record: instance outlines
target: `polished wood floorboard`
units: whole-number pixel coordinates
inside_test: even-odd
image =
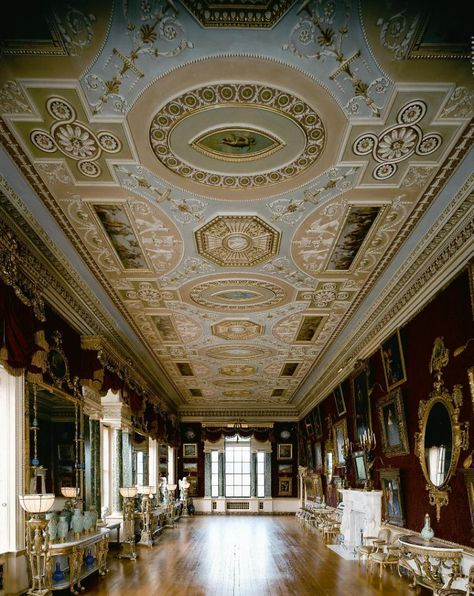
[[[116,549],[109,552],[109,574],[101,579],[95,574],[84,581],[86,593],[111,596],[126,594],[137,596],[290,596],[328,596],[413,595],[414,591],[409,589],[407,580],[385,570],[381,580],[376,573],[368,575],[364,564],[345,560],[326,547],[318,534],[303,527],[293,516],[197,516],[180,520],[174,529],[166,529],[153,548],[138,546],[139,559],[135,562],[115,559]]]

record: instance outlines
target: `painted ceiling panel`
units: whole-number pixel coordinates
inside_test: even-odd
[[[209,417],[223,412],[254,411],[260,416],[295,416],[308,404],[310,380],[323,377],[322,363],[335,351],[334,363],[345,348],[338,343],[348,325],[358,322],[372,287],[390,267],[396,251],[436,199],[436,186],[452,154],[463,155],[469,148],[469,120],[474,114],[474,93],[467,60],[452,34],[440,40],[438,24],[420,12],[418,21],[431,23],[422,31],[390,27],[399,17],[376,1],[244,3],[246,16],[232,4],[201,2],[141,2],[137,0],[83,13],[75,6],[80,32],[56,28],[58,55],[46,55],[23,40],[25,55],[12,54],[12,42],[1,45],[0,110],[5,126],[2,142],[18,164],[30,163],[34,188],[105,288],[156,367],[157,377],[163,373],[176,391],[175,407],[186,414]],[[68,79],[60,61],[73,55],[79,72]],[[447,66],[441,48],[458,56]],[[407,5],[407,22],[421,10]],[[38,60],[36,77],[30,61]]]

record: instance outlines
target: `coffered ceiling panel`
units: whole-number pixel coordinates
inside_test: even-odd
[[[381,284],[388,288],[397,275],[397,252],[406,249],[414,260],[430,230],[439,230],[438,215],[448,207],[440,192],[466,165],[471,144],[474,94],[468,62],[459,43],[442,49],[428,29],[412,24],[426,22],[426,9],[406,3],[403,20],[392,3],[311,1],[264,3],[135,2],[73,6],[76,21],[67,20],[65,10],[57,12],[48,47],[2,39],[0,70],[1,143],[65,235],[55,240],[61,249],[69,241],[117,308],[94,318],[121,316],[113,336],[104,326],[93,331],[125,346],[133,339],[143,347],[148,378],[153,386],[172,387],[174,406],[187,416],[206,417],[254,413],[255,418],[296,418],[331,389],[344,367],[351,365],[349,328],[367,329]],[[20,214],[21,192],[14,193],[13,166],[4,163],[2,190]],[[38,216],[30,228],[47,229],[50,221]],[[462,180],[448,194],[455,203]]]

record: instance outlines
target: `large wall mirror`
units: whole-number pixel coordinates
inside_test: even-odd
[[[80,489],[79,495],[84,499],[85,489],[84,467],[85,455],[84,447],[88,447],[88,418],[83,414],[81,400],[69,395],[58,388],[46,385],[27,383],[26,388],[26,417],[25,422],[29,440],[25,455],[26,485],[30,493],[53,493],[58,497],[62,496],[61,489],[65,487],[76,487]]]
[[[419,426],[420,430],[415,436],[416,443],[415,448],[426,480],[429,493],[430,504],[436,507],[437,520],[440,520],[441,507],[448,504],[449,500],[448,493],[450,489],[449,484],[457,466],[461,450],[468,449],[468,423],[459,423],[460,408],[463,400],[461,385],[455,385],[451,394],[444,386],[442,379],[442,369],[449,361],[448,351],[444,346],[441,338],[436,338],[431,363],[431,372],[435,375],[434,389],[427,401],[420,401],[419,408]]]

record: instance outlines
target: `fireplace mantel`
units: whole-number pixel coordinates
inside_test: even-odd
[[[361,530],[364,536],[376,536],[380,530],[381,522],[381,505],[382,491],[368,491],[353,489],[338,489],[343,497],[344,506],[341,525],[341,532],[344,536],[344,544],[348,547],[353,548],[357,546],[361,543]]]

